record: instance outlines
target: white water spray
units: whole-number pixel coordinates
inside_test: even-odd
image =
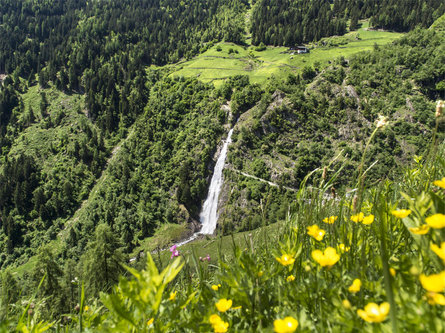
[[[183,245],[195,239],[200,234],[213,234],[216,228],[217,221],[218,217],[217,212],[219,196],[223,181],[223,171],[228,150],[228,146],[231,142],[231,138],[233,131],[233,127],[229,132],[226,140],[224,143],[216,164],[210,184],[208,194],[200,214],[200,221],[202,225],[201,230],[186,240],[177,244],[177,246]]]

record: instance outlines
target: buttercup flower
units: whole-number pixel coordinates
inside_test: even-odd
[[[443,188],[441,189],[445,189],[445,177],[440,180],[437,180],[433,182],[434,185]]]
[[[389,303],[385,302],[383,302],[380,306],[375,303],[371,302],[372,303],[368,303],[365,307],[363,311],[362,309],[357,310],[357,314],[364,320],[371,323],[379,323],[383,321],[387,318],[387,316],[389,313],[390,307]]]
[[[209,317],[209,321],[212,325],[218,322],[218,321],[222,321],[222,319],[218,316],[220,315],[214,314]]]
[[[442,242],[440,247],[435,244],[431,244],[430,247],[433,252],[435,252],[445,263],[445,242]]]
[[[327,266],[329,267],[333,265],[337,262],[339,261],[340,257],[339,253],[338,255],[335,249],[331,247],[327,247],[324,252],[317,250],[312,251],[312,258],[319,264],[323,267]]]
[[[211,288],[215,291],[217,291],[221,286],[221,284],[217,284],[219,285],[212,285]]]
[[[346,309],[350,309],[351,307],[351,303],[348,301],[350,300],[344,299],[342,302],[343,307]]]
[[[405,209],[402,209],[398,210],[393,210],[392,209],[391,214],[397,218],[404,218],[411,214],[412,211],[410,210]]]
[[[215,333],[223,333],[227,332],[229,324],[229,323],[223,321],[218,315],[214,314],[209,317],[209,321],[213,328]]]
[[[287,282],[291,282],[295,280],[295,276],[293,275],[289,275],[286,279]]]
[[[360,213],[355,215],[351,216],[351,221],[356,222],[354,223],[362,222],[364,218],[364,215],[361,211]]]
[[[298,321],[292,317],[288,316],[283,319],[278,319],[274,321],[274,332],[279,333],[294,333],[298,326]]]
[[[326,233],[325,230],[321,229],[316,225],[312,225],[312,226],[307,227],[307,234],[311,236],[318,241],[321,241]]]
[[[349,288],[348,287],[349,292],[354,293],[355,293],[359,292],[361,287],[361,283],[360,279],[355,279]]]
[[[367,215],[369,216],[364,217],[362,222],[364,225],[368,225],[373,223],[374,221],[374,215],[370,214],[372,215]]]
[[[215,333],[223,333],[227,332],[229,324],[229,323],[222,320],[214,324],[213,327]]]
[[[323,218],[323,222],[327,223],[328,224],[333,224],[338,218],[338,216],[332,216],[328,217],[327,216],[324,220]]]
[[[276,260],[281,264],[284,266],[290,265],[294,263],[295,259],[290,255],[288,254],[284,254],[280,257],[276,257]]]
[[[154,322],[154,318],[152,318],[147,321],[147,326],[149,326]]]
[[[441,294],[433,292],[429,292],[425,295],[427,296],[428,303],[432,305],[445,305],[445,296]]]
[[[232,304],[232,300],[222,299],[221,299],[215,304],[219,312],[225,312],[231,308]]]
[[[350,248],[351,247],[346,247],[344,243],[340,243],[342,244],[339,244],[339,249],[344,252],[349,252]]]
[[[414,233],[412,234],[422,235],[427,234],[430,228],[427,224],[416,227],[409,228],[410,232]]]
[[[396,275],[396,270],[394,268],[390,268],[389,271],[391,275],[391,276],[395,277]]]
[[[441,292],[445,290],[445,271],[442,271],[442,272],[438,274],[434,274],[427,276],[423,274],[421,274],[419,278],[423,288],[431,292]]]
[[[170,301],[174,301],[176,297],[177,291],[173,291],[175,292],[171,292],[169,298]]]
[[[445,215],[443,214],[438,213],[428,217],[425,220],[427,224],[431,227],[436,229],[440,229],[445,227]]]

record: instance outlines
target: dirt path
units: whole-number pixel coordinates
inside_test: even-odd
[[[271,186],[276,187],[280,187],[290,191],[297,192],[298,192],[298,189],[286,186],[280,186],[279,184],[263,179],[246,173],[236,169],[232,168],[229,169],[231,170],[246,177],[254,179],[258,181],[266,183]]]

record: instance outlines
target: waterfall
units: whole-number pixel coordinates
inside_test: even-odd
[[[225,165],[225,161],[227,154],[228,146],[231,142],[231,139],[233,128],[229,132],[226,140],[224,143],[216,164],[214,170],[210,184],[207,197],[204,203],[200,216],[200,220],[202,227],[200,231],[196,233],[188,239],[177,244],[177,246],[183,245],[195,239],[200,234],[213,234],[216,228],[217,221],[218,217],[217,212],[219,196],[223,181],[223,175],[222,173]]]
[[[208,194],[203,206],[202,210],[200,214],[200,221],[202,225],[201,234],[213,234],[216,228],[217,218],[218,218],[217,213],[219,194],[222,186],[223,180],[223,176],[222,174],[224,167],[227,154],[228,146],[231,142],[231,138],[233,130],[233,127],[229,132],[226,140],[220,153],[220,155],[215,166],[214,171],[209,188]]]

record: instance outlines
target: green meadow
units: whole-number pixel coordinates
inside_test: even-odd
[[[401,37],[404,34],[385,31],[368,30],[368,22],[363,22],[361,28],[345,35],[325,38],[316,44],[307,45],[310,49],[310,53],[304,54],[291,54],[288,47],[268,47],[263,51],[257,51],[255,46],[244,47],[230,43],[220,42],[198,56],[188,61],[181,62],[173,66],[171,76],[197,77],[204,82],[212,82],[217,86],[230,76],[239,75],[248,75],[252,83],[264,84],[271,76],[282,77],[292,73],[297,74],[306,66],[312,66],[316,65],[324,67],[337,58],[342,56],[347,58],[358,52],[371,50],[376,45],[385,45]]]

